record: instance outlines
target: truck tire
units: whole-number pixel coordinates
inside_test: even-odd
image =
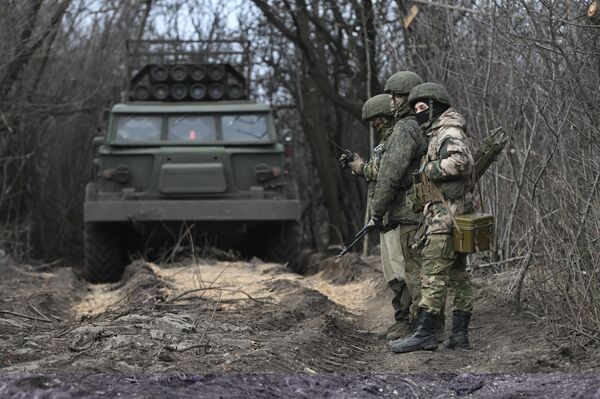
[[[286,263],[291,270],[298,271],[299,267],[297,260],[301,249],[302,233],[302,228],[300,223],[296,221],[286,221],[275,226],[268,226],[270,227],[266,237],[265,245],[263,254],[264,260],[282,263]]]
[[[107,223],[86,223],[84,233],[84,261],[83,276],[85,280],[91,283],[100,283],[115,282],[119,280],[127,263],[127,259],[125,255],[122,241],[117,226]]]

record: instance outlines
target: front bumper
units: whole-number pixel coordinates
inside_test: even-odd
[[[126,221],[139,222],[162,221],[263,221],[300,220],[301,214],[300,200],[287,200],[249,199],[247,200],[134,200],[118,200],[86,201],[84,208],[84,222],[113,222]]]

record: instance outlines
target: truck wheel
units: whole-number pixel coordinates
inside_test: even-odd
[[[86,223],[84,233],[84,262],[83,275],[84,279],[91,283],[98,283],[115,282],[119,280],[127,263],[127,260],[123,250],[123,244],[117,226],[106,223]]]
[[[264,251],[264,256],[265,260],[283,263],[287,262],[289,268],[294,271],[300,270],[297,259],[300,252],[302,237],[302,229],[300,223],[296,221],[287,221],[270,228],[266,239]]]

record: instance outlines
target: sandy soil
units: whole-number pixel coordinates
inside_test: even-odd
[[[42,269],[0,261],[0,388],[0,397],[55,397],[47,394],[61,392],[64,397],[110,397],[120,389],[124,393],[147,389],[149,393],[170,392],[162,397],[191,397],[200,390],[210,397],[315,397],[314,392],[330,397],[427,397],[432,396],[507,397],[502,392],[528,397],[600,397],[600,378],[596,374],[600,368],[600,356],[594,351],[584,352],[548,336],[538,321],[522,314],[513,314],[511,308],[493,294],[491,279],[477,279],[478,295],[471,335],[473,351],[452,351],[442,347],[435,351],[399,355],[389,352],[386,342],[377,339],[375,332],[391,322],[390,293],[383,282],[376,257],[360,260],[355,254],[338,263],[328,258],[310,269],[319,272],[307,277],[289,273],[285,266],[260,262],[222,262],[204,259],[159,266],[138,261],[129,266],[121,283],[94,286],[84,283],[70,268]],[[274,375],[254,375],[250,373],[278,373]]]

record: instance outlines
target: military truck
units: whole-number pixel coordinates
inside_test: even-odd
[[[127,45],[126,83],[124,89],[124,101],[113,106],[108,117],[108,127],[104,135],[95,138],[94,179],[86,187],[84,218],[84,278],[93,283],[117,281],[132,256],[144,255],[151,249],[190,241],[195,245],[207,244],[235,249],[248,256],[257,256],[270,261],[289,262],[295,259],[301,241],[300,204],[289,168],[290,138],[277,136],[271,107],[249,100],[250,55],[248,43],[230,41],[217,43],[220,50],[214,50],[216,42],[130,41]]]

